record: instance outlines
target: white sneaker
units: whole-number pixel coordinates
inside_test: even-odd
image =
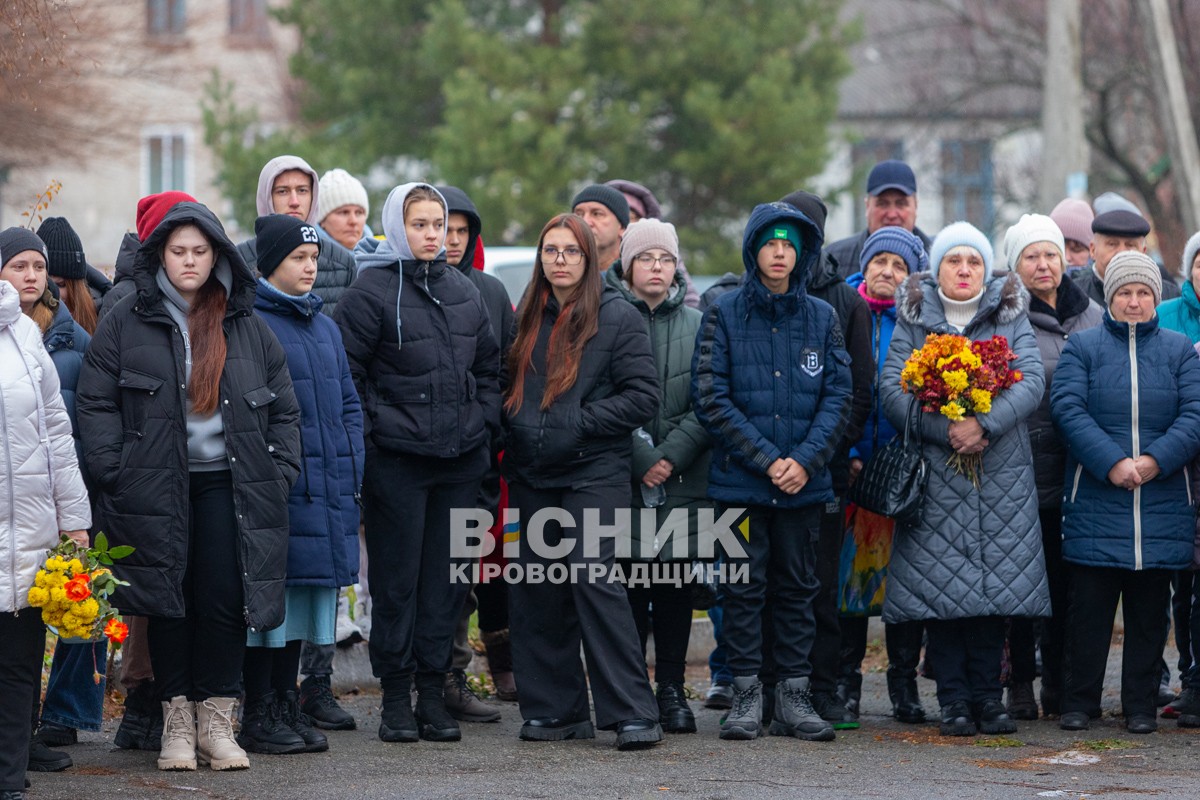
[[[335,641],[340,646],[348,646],[364,640],[362,629],[354,621],[350,615],[348,596],[344,590],[339,593],[336,619],[335,624]]]

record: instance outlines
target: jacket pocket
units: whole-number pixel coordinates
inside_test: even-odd
[[[373,435],[383,439],[428,440],[436,437],[433,420],[432,384],[428,377],[393,376],[382,377],[379,382],[377,413],[374,422]]]
[[[466,384],[465,386],[467,399],[472,401],[476,398],[477,388],[477,381],[473,373],[467,371],[466,376]]]
[[[1070,502],[1074,504],[1079,486],[1083,469],[1082,464],[1077,464],[1070,498]]]
[[[146,423],[150,407],[154,403],[164,383],[164,379],[129,369],[122,369],[117,383],[121,391],[121,413],[123,429],[127,437],[142,437],[146,431]]]

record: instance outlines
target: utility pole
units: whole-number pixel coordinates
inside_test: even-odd
[[[1140,15],[1147,49],[1151,60],[1153,80],[1167,138],[1171,163],[1170,173],[1185,230],[1195,231],[1200,220],[1200,151],[1186,93],[1171,16],[1166,0],[1144,0],[1134,4]]]
[[[1088,148],[1084,131],[1084,94],[1081,72],[1081,0],[1048,0],[1046,8],[1047,52],[1043,75],[1042,111],[1043,159],[1039,199],[1042,212],[1047,214],[1067,193],[1068,177],[1077,174],[1086,175],[1088,167]]]

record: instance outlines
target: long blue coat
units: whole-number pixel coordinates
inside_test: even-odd
[[[1200,451],[1200,360],[1187,336],[1161,327],[1158,318],[1138,324],[1116,322],[1107,312],[1101,325],[1072,335],[1062,353],[1051,390],[1051,415],[1069,444],[1063,511],[1063,559],[1080,565],[1138,570],[1187,568],[1192,560],[1195,516],[1186,467]],[[1131,491],[1111,484],[1106,476],[1118,461],[1141,454],[1153,455],[1162,472],[1156,479]]]
[[[288,497],[290,531],[286,580],[288,586],[349,586],[357,581],[359,558],[358,544],[359,512],[358,499],[364,464],[363,420],[361,406],[351,375],[339,327],[321,312],[322,299],[311,292],[301,297],[289,296],[259,278],[254,310],[275,334],[284,349],[301,414],[301,472]]]

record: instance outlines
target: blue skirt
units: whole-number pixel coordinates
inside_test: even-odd
[[[292,586],[285,589],[285,620],[283,624],[266,632],[247,632],[247,647],[283,648],[287,642],[299,640],[321,645],[334,644],[335,624],[339,589],[330,587]]]

